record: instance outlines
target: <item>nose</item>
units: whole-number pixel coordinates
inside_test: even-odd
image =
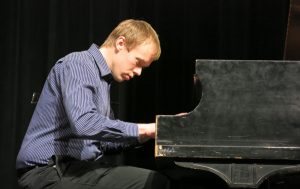
[[[140,67],[135,67],[133,70],[134,75],[140,76],[142,71],[142,68]]]

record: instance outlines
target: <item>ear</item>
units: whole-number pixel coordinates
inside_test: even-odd
[[[118,51],[122,50],[126,48],[125,43],[125,37],[123,36],[119,36],[116,41],[116,42],[115,46],[116,44],[116,48]]]

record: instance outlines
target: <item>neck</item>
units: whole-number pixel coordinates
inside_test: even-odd
[[[104,58],[107,64],[110,69],[111,71],[112,69],[112,59],[111,61],[112,53],[113,49],[109,47],[100,47],[99,50]]]

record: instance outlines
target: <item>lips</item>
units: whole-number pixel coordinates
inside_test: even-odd
[[[127,75],[123,75],[123,80],[130,80],[131,78],[131,76],[126,74]]]

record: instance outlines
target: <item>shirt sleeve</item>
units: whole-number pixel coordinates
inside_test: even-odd
[[[133,143],[138,143],[138,129],[137,124],[112,119],[100,112],[95,103],[95,94],[100,83],[96,82],[99,75],[89,67],[79,62],[67,62],[61,74],[61,85],[64,107],[66,112],[74,135],[85,138],[94,139],[108,143],[115,142],[120,144],[116,145],[119,147],[123,145],[126,146]],[[102,90],[102,92],[110,93],[108,91]],[[111,103],[104,100],[102,101],[106,103]],[[107,108],[111,108],[109,104]]]

